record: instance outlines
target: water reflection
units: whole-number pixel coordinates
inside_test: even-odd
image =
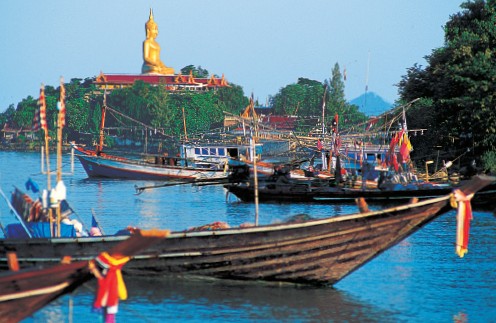
[[[157,281],[126,279],[130,289],[130,300],[121,303],[118,321],[125,322],[187,321],[192,322],[219,321],[294,321],[298,322],[329,321],[395,321],[434,322],[471,321],[492,322],[496,316],[496,255],[496,220],[492,213],[476,212],[471,223],[469,253],[462,259],[454,254],[456,212],[452,211],[425,226],[412,236],[370,262],[337,284],[334,289],[317,289],[217,281],[189,281],[169,279]],[[74,177],[64,176],[71,205],[78,213],[86,224],[90,224],[93,209],[106,233],[112,233],[128,225],[146,228],[156,227],[180,230],[217,221],[223,221],[235,226],[245,222],[254,222],[254,208],[252,203],[238,203],[231,194],[226,204],[226,191],[220,186],[195,187],[189,186],[176,186],[157,189],[136,196],[134,186],[145,183],[138,181],[88,179],[82,167],[76,162]],[[39,153],[0,152],[0,185],[7,195],[14,184],[22,188],[29,176],[41,186],[45,187],[46,175],[32,175],[40,169]],[[260,207],[260,223],[271,223],[301,213],[316,217],[356,212],[356,206],[345,204],[276,204],[262,203]],[[98,322],[100,317],[90,312],[93,296],[86,285],[73,296],[74,322]],[[68,322],[68,303],[70,299],[66,297],[50,306],[30,321],[41,322]],[[16,221],[4,203],[0,203],[0,222],[5,225]]]
[[[314,288],[291,285],[285,285],[193,278],[172,278],[154,279],[125,277],[130,299],[120,303],[117,319],[123,322],[135,321],[152,322],[174,321],[189,322],[253,322],[257,321],[270,322],[292,321],[301,322],[319,321],[328,322],[391,322],[395,321],[392,314],[363,302],[358,301],[346,293],[332,288]],[[69,310],[69,296],[36,313],[34,320],[45,320],[49,323],[54,318],[60,319],[61,313]],[[75,313],[82,313],[82,305],[90,308],[93,296],[90,290],[94,287],[90,284],[76,292],[72,297]],[[81,317],[73,317],[74,322],[86,322],[98,318],[97,314],[90,313]]]

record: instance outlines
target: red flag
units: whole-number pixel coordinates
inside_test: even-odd
[[[95,309],[107,308],[107,313],[115,314],[117,310],[119,299],[123,300],[127,299],[127,290],[121,272],[122,267],[129,261],[129,257],[126,257],[118,259],[113,257],[106,252],[102,252],[96,259],[96,262],[100,264],[103,268],[106,268],[106,272],[104,276],[98,277],[98,282],[95,299],[93,305]]]
[[[339,117],[337,113],[336,113],[332,122],[332,131],[335,133],[339,132],[338,131],[338,121]]]
[[[367,131],[372,129],[372,128],[379,120],[379,118],[375,117],[373,118],[371,118],[368,123],[365,130]]]
[[[322,143],[320,139],[318,139],[317,146],[317,150],[319,150],[319,151],[323,149],[323,147]]]
[[[399,165],[398,163],[396,154],[393,152],[392,156],[391,154],[392,164],[394,168],[396,172],[397,171],[399,170]]]
[[[61,79],[60,86],[60,92],[59,111],[59,126],[63,128],[65,125],[65,116],[66,112],[65,103],[65,88],[63,83],[63,79]]]
[[[32,124],[32,129],[33,131],[37,131],[41,129],[40,120],[40,109],[38,106],[35,110],[35,111]]]
[[[399,144],[400,144],[401,139],[403,135],[403,130],[400,130],[402,131],[396,133],[393,137],[390,144],[390,151],[393,152],[394,152],[394,147]]]
[[[46,132],[48,131],[46,119],[46,101],[44,91],[44,85],[42,85],[40,89],[40,96],[38,102],[40,108],[39,112],[40,124],[42,129]]]

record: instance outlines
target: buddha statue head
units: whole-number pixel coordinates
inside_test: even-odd
[[[155,38],[158,34],[158,27],[153,18],[153,12],[151,8],[150,11],[149,19],[146,23],[145,25],[145,29],[147,37],[150,37]]]

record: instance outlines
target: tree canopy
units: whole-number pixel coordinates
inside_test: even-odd
[[[330,78],[321,82],[304,78],[299,78],[296,83],[288,85],[280,89],[278,93],[269,100],[275,115],[294,115],[300,117],[299,128],[300,131],[308,131],[315,127],[321,122],[323,102],[325,96],[324,124],[329,126],[330,120],[334,118],[335,114],[339,114],[340,127],[345,127],[365,121],[367,118],[364,114],[360,112],[357,106],[351,105],[346,101],[344,91],[345,87],[338,62],[333,67]]]
[[[127,131],[138,134],[139,123],[156,129],[160,129],[171,138],[179,138],[184,132],[184,124],[182,120],[186,120],[186,128],[188,132],[193,133],[202,132],[221,125],[224,117],[224,111],[237,114],[248,104],[248,98],[244,96],[243,90],[240,86],[232,84],[228,87],[202,92],[187,91],[179,92],[169,92],[163,85],[153,86],[138,80],[131,87],[113,90],[106,98],[106,104],[129,118],[125,119],[111,112],[107,113],[106,127],[118,135]],[[88,140],[94,141],[98,135],[101,117],[101,108],[104,100],[103,93],[96,88],[91,77],[84,80],[75,78],[64,84],[66,95],[66,126],[64,130],[68,140],[81,141],[84,134],[89,134]],[[14,128],[30,129],[33,124],[33,118],[38,106],[38,98],[28,97],[19,102],[16,109],[12,104],[4,113],[0,114],[2,125],[7,122]],[[46,86],[44,90],[46,99],[48,128],[52,136],[55,135],[57,115],[57,104],[60,94],[60,87]],[[183,75],[191,73],[196,77],[208,77],[209,73],[206,69],[189,65],[180,70]],[[134,124],[128,120],[136,120]]]
[[[410,126],[422,128],[429,127],[429,140],[412,141],[415,147],[427,152],[437,146],[453,155],[460,155],[470,149],[469,157],[473,158],[486,152],[496,150],[496,0],[477,0],[464,2],[461,6],[462,11],[451,16],[445,27],[445,46],[433,50],[431,54],[425,57],[428,66],[424,67],[417,64],[407,70],[407,73],[398,84],[400,97],[406,103],[416,98],[422,98],[408,114]]]
[[[249,100],[244,94],[242,87],[235,84],[210,91],[199,92],[193,91],[170,92],[162,85],[153,86],[139,80],[129,87],[113,90],[104,98],[102,91],[97,89],[92,78],[82,79],[75,78],[64,84],[66,91],[66,126],[64,130],[67,140],[81,142],[91,143],[96,141],[99,131],[101,116],[101,108],[105,100],[108,107],[115,109],[117,113],[108,110],[104,127],[113,134],[142,140],[149,133],[140,128],[146,125],[150,135],[156,134],[157,130],[178,141],[185,133],[196,134],[209,131],[213,128],[222,126],[225,112],[239,115],[248,104]],[[340,130],[351,124],[366,121],[366,116],[358,111],[358,107],[348,104],[344,97],[344,85],[339,66],[336,62],[333,68],[329,79],[322,82],[300,77],[295,84],[290,84],[281,89],[270,101],[274,115],[292,115],[299,116],[298,130],[307,132],[319,127],[322,117],[323,100],[325,97],[325,118],[324,123],[328,128],[335,114],[339,114]],[[16,109],[12,106],[0,117],[14,127],[31,128],[37,105],[38,98],[27,97],[19,103]],[[50,131],[55,131],[56,118],[60,89],[52,86],[45,86],[45,93],[47,108],[47,119]],[[209,73],[206,69],[189,65],[180,70],[183,75],[191,73],[196,77],[208,77]],[[108,139],[107,144],[112,145],[112,139]]]

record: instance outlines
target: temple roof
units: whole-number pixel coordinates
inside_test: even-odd
[[[230,87],[223,74],[221,78],[216,77],[213,75],[209,78],[197,78],[193,77],[192,72],[188,75],[177,74],[173,75],[138,74],[105,74],[102,72],[95,78],[95,83],[98,85],[112,85],[131,86],[136,81],[142,81],[146,83],[154,85],[163,84],[171,86],[184,87],[213,88],[222,87]]]

